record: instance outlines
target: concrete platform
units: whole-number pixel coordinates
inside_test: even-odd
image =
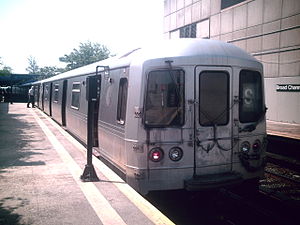
[[[282,137],[285,137],[293,139],[300,140],[300,124],[295,124],[285,123],[267,120],[267,134],[270,135]]]
[[[48,117],[36,108],[26,108],[26,103],[18,103],[14,104],[0,103],[0,225],[14,224],[25,225],[49,225],[70,224],[74,225],[121,224],[143,225],[148,224],[174,224],[169,219],[137,193],[98,159],[93,158],[93,162],[100,181],[83,183],[80,178],[86,163],[86,155],[85,148]]]

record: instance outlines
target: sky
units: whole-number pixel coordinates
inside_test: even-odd
[[[35,58],[39,67],[52,66],[65,67],[66,64],[59,62],[59,58],[71,52],[74,48],[78,48],[80,43],[88,41],[95,42],[105,45],[114,54],[120,54],[143,45],[163,38],[163,10],[164,0],[0,0],[0,57],[4,64],[12,68],[14,73],[27,73],[28,59],[31,56]]]

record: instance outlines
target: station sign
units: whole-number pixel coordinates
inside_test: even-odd
[[[276,91],[279,92],[300,92],[300,84],[277,84],[276,87]]]

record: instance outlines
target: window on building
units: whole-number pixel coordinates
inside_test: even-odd
[[[59,94],[58,95],[59,91],[59,84],[55,84],[54,87],[54,100],[53,100],[56,104],[58,102]]]
[[[224,9],[240,3],[244,1],[247,1],[245,0],[222,0],[221,3],[221,9]]]
[[[149,127],[183,126],[184,122],[184,72],[181,70],[161,70],[150,72],[148,76],[147,89],[145,107],[145,125]]]
[[[117,115],[117,119],[118,123],[123,125],[125,124],[126,112],[127,98],[128,86],[128,82],[127,78],[121,78],[120,80],[119,87],[118,100]]]
[[[72,87],[72,95],[71,104],[71,108],[76,109],[78,110],[80,106],[80,82],[73,82]]]
[[[227,125],[229,118],[229,112],[228,108],[229,102],[229,76],[227,72],[221,71],[205,71],[201,72],[199,82],[199,121],[202,126]]]
[[[180,38],[196,38],[197,30],[197,28],[196,23],[194,23],[189,25],[188,25],[181,28],[180,29]]]
[[[239,118],[241,123],[256,122],[259,120],[263,113],[263,107],[262,84],[262,78],[260,73],[256,71],[244,70],[243,69],[240,73],[239,95],[240,99],[239,108]]]

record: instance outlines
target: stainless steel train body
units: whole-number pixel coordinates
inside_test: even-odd
[[[95,108],[95,137],[94,144],[101,157],[124,175],[127,182],[142,194],[154,190],[186,189],[195,190],[239,184],[247,180],[254,180],[262,176],[265,156],[266,133],[264,92],[262,64],[242,50],[230,44],[211,40],[186,39],[159,43],[147,48],[138,49],[120,57],[115,57],[64,73],[35,84],[39,97],[38,106],[60,124],[64,126],[74,135],[83,142],[87,142],[87,118],[86,77],[93,76],[96,80],[99,94]]]

